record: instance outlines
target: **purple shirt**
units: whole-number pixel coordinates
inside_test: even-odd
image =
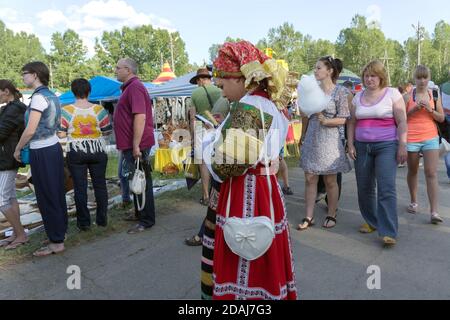
[[[151,148],[155,143],[153,127],[152,104],[150,97],[145,87],[138,77],[134,77],[122,85],[122,94],[115,109],[114,116],[114,128],[116,139],[117,149],[123,151],[133,149],[133,127],[134,115],[139,114],[146,114],[146,119],[143,136],[140,145],[140,149],[143,150]]]

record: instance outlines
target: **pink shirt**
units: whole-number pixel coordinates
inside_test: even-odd
[[[122,94],[115,109],[114,116],[114,130],[116,138],[117,149],[122,151],[133,149],[133,123],[135,114],[146,114],[146,121],[143,135],[139,149],[143,150],[151,148],[155,143],[153,127],[152,104],[150,97],[147,90],[138,77],[134,77],[127,82],[122,87]]]
[[[358,93],[353,99],[353,103],[356,107],[356,121],[355,140],[361,142],[372,142],[393,141],[398,140],[397,128],[394,116],[393,107],[396,102],[403,98],[399,91],[393,88],[386,88],[383,96],[374,105],[366,105],[363,101],[363,95],[364,91]]]

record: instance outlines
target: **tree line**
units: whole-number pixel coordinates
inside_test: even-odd
[[[3,45],[0,49],[0,77],[10,79],[21,87],[20,69],[26,63],[33,60],[45,61],[51,68],[53,82],[52,87],[67,91],[72,80],[78,77],[90,78],[96,75],[114,76],[114,70],[117,59],[127,56],[138,61],[140,77],[146,81],[153,81],[160,73],[162,62],[167,61],[173,63],[176,73],[180,75],[197,69],[197,65],[190,64],[184,41],[179,33],[153,28],[150,24],[134,28],[125,27],[120,30],[103,33],[100,39],[96,39],[95,54],[90,56],[80,36],[74,30],[67,30],[63,33],[57,32],[52,35],[50,53],[46,52],[36,36],[25,32],[15,33],[7,28],[0,20],[0,40]],[[389,66],[392,86],[396,86],[411,81],[413,71],[417,64],[418,40],[414,34],[403,44],[395,40],[388,39],[376,24],[369,24],[364,16],[356,15],[348,28],[342,29],[336,42],[321,39],[315,40],[309,35],[305,35],[295,29],[293,25],[287,22],[280,26],[269,30],[266,37],[257,42],[259,49],[272,48],[277,59],[284,59],[289,65],[291,70],[303,74],[312,70],[319,56],[332,55],[342,59],[346,68],[358,74],[367,62],[374,59],[383,59]],[[450,67],[450,25],[443,21],[438,21],[432,34],[424,30],[421,42],[421,63],[430,67],[434,81],[439,84],[446,81]],[[221,44],[214,44],[209,48],[210,62],[214,59]],[[237,41],[241,39],[226,38],[225,41]]]

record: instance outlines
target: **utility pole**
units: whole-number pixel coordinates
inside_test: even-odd
[[[174,56],[174,51],[173,40],[171,32],[169,32],[170,45],[171,53],[171,58],[172,70],[175,74]]]
[[[49,67],[50,71],[49,69],[50,73],[50,85],[52,90],[54,88],[53,71],[52,64],[50,61],[49,65],[50,69]]]
[[[393,60],[393,58],[389,58],[387,48],[385,48],[385,52],[384,57],[380,58],[381,61],[383,61],[383,63],[385,66],[387,71],[389,84],[391,85],[391,79],[390,68],[389,61],[392,60]]]
[[[418,26],[412,25],[416,33],[418,44],[418,54],[417,65],[420,65],[421,63],[421,43],[424,38],[424,34],[425,32],[424,27],[420,25],[420,20],[417,25]]]

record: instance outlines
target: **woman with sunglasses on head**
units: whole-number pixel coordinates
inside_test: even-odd
[[[22,69],[23,82],[29,88],[34,90],[31,98],[31,102],[26,112],[27,124],[14,153],[15,160],[21,161],[21,150],[29,143],[30,151],[30,164],[38,207],[42,216],[46,233],[49,240],[49,244],[36,251],[33,256],[47,256],[65,251],[64,242],[68,224],[67,210],[64,181],[64,163],[63,152],[57,134],[60,120],[61,110],[59,99],[48,87],[50,76],[49,68],[43,62],[32,62],[25,65]]]
[[[300,167],[305,171],[306,196],[306,217],[298,227],[300,231],[305,230],[314,225],[314,214],[319,176],[323,176],[328,198],[328,214],[322,226],[328,229],[335,227],[337,222],[336,215],[338,205],[339,191],[337,180],[338,173],[348,173],[352,168],[347,158],[340,128],[342,129],[350,115],[348,103],[348,93],[345,87],[335,85],[343,68],[341,60],[330,57],[323,57],[317,61],[314,76],[320,83],[320,87],[329,98],[323,112],[311,116],[309,120],[305,138],[301,148],[301,154]]]
[[[436,122],[441,122],[445,121],[445,116],[440,98],[434,99],[432,90],[428,88],[431,76],[430,70],[426,66],[420,65],[415,70],[414,76],[416,87],[413,92],[405,97],[405,101],[407,105],[408,129],[408,185],[411,197],[411,201],[408,207],[408,212],[414,214],[419,211],[419,206],[417,202],[418,180],[418,176],[420,157],[419,152],[423,154],[425,174],[427,189],[430,205],[431,219],[431,223],[435,224],[442,223],[443,219],[438,215],[438,198],[439,190],[437,173],[439,162],[439,135]]]

